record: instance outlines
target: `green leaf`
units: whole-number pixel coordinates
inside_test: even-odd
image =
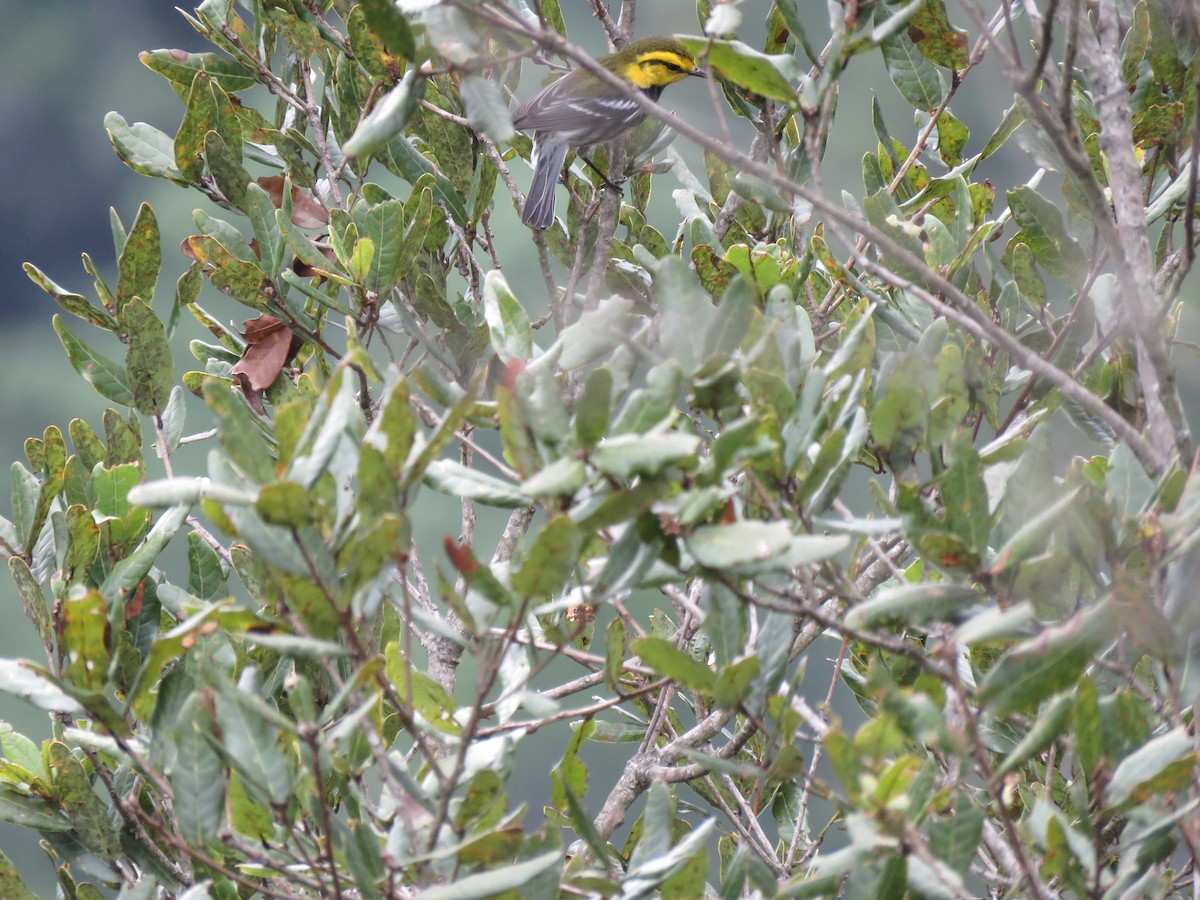
[[[115,466],[130,463],[140,467],[144,465],[142,457],[142,436],[140,424],[136,415],[132,411],[126,419],[114,410],[105,409],[103,416],[103,424],[107,446],[105,457],[106,465]]]
[[[415,61],[416,55],[415,41],[407,19],[401,14],[394,3],[387,0],[360,0],[359,4],[371,32],[380,39],[391,54],[410,61]]]
[[[648,636],[635,639],[632,643],[632,650],[643,662],[662,676],[678,683],[689,689],[711,695],[716,685],[716,677],[711,669],[702,663],[697,661],[664,638]]]
[[[950,450],[952,454],[951,463],[940,481],[947,528],[977,554],[982,555],[987,549],[991,525],[988,497],[979,456],[973,445],[969,431],[959,430],[953,439]]]
[[[442,686],[412,665],[395,641],[385,647],[386,675],[395,688],[395,696],[405,702],[411,701],[412,709],[432,726],[447,734],[458,734],[462,728],[452,715],[459,707]]]
[[[129,348],[126,355],[126,371],[132,390],[134,407],[144,415],[151,416],[161,414],[168,403],[173,385],[173,364],[165,327],[144,300],[135,299],[125,303],[120,313],[121,324],[129,339]]]
[[[241,164],[240,155],[240,146],[231,147],[223,135],[215,131],[209,131],[204,137],[205,160],[210,174],[221,192],[230,203],[239,210],[245,210],[247,203],[247,187],[252,179]]]
[[[415,185],[423,175],[427,174],[434,178],[434,191],[438,199],[449,213],[460,226],[468,226],[469,216],[459,192],[452,182],[444,175],[402,134],[397,134],[387,145],[388,152],[395,170],[406,180]]]
[[[1073,507],[1080,490],[1076,488],[1065,496],[1052,503],[1024,523],[1009,539],[996,555],[990,567],[992,574],[998,574],[1043,551],[1048,544],[1052,530],[1058,523]]]
[[[893,197],[884,190],[866,197],[862,202],[863,210],[871,224],[891,237],[897,244],[911,255],[921,258],[925,257],[925,247],[918,228],[913,224],[908,222]],[[898,256],[887,258],[899,274],[914,279],[924,279],[923,271]],[[882,317],[882,309],[874,313]],[[868,299],[864,297],[862,302],[866,303]]]
[[[203,283],[202,272],[202,264],[195,262],[177,279],[174,302],[168,317],[167,327],[169,335],[173,336],[182,310],[191,306],[196,303]]]
[[[372,205],[364,200],[356,204],[352,212],[359,238],[358,245],[369,241],[375,250],[365,261],[366,275],[360,281],[367,290],[380,294],[386,293],[398,284],[412,264],[412,258],[404,256],[406,222],[404,204],[397,200],[389,200]]]
[[[64,832],[73,830],[73,824],[64,817],[58,814],[51,805],[39,799],[6,790],[0,790],[0,822],[5,822],[45,832]]]
[[[436,181],[431,177],[422,177],[405,203],[405,213],[407,225],[399,253],[401,263],[400,270],[404,277],[411,271],[423,249],[428,249],[436,252],[445,241],[440,235],[448,230],[444,223],[445,216],[440,208],[435,208],[433,198]],[[437,215],[437,225],[433,224],[435,211]]]
[[[479,131],[483,133],[495,143],[500,143],[510,141],[515,133],[509,108],[497,84],[488,79],[473,75],[468,75],[461,80],[460,95],[465,107],[468,121]]]
[[[64,310],[97,326],[115,332],[117,328],[116,321],[107,310],[94,306],[83,296],[67,290],[56,283],[33,264],[25,262],[23,268],[30,280],[55,299]]]
[[[933,63],[920,52],[907,33],[899,32],[882,41],[881,48],[886,69],[893,83],[907,102],[914,107],[925,112],[931,112],[940,106],[945,96],[946,88],[944,76]]]
[[[187,587],[190,592],[201,599],[212,599],[224,592],[228,576],[226,569],[220,558],[197,531],[187,533],[188,549],[187,553],[189,570]]]
[[[556,345],[562,347],[562,354],[559,360],[561,368],[568,371],[580,368],[610,355],[618,344],[613,335],[627,334],[633,327],[632,302],[625,298],[613,296],[601,300],[596,309],[583,312],[578,320],[564,328]],[[704,298],[703,292],[696,292],[697,296]]]
[[[489,567],[481,564],[474,556],[470,548],[456,544],[448,537],[443,540],[444,549],[468,587],[498,607],[511,607],[514,602],[509,590],[498,580]],[[443,585],[443,593],[447,602],[467,625],[468,633],[474,633],[474,626],[469,611],[461,608],[461,600],[448,583]]]
[[[453,461],[444,460],[434,460],[425,471],[423,479],[425,484],[438,492],[461,498],[465,498],[500,508],[517,508],[530,505],[529,496],[520,488],[510,482],[486,474]]]
[[[38,538],[40,527],[35,528],[40,488],[37,478],[18,461],[14,461],[10,469],[13,511],[13,523],[18,537],[27,555]]]
[[[283,271],[290,271],[290,265],[286,267],[284,257],[287,244],[282,235],[277,220],[277,210],[268,192],[257,183],[252,182],[247,185],[244,209],[251,222],[254,237],[257,242],[265,270],[273,276],[278,275]],[[284,202],[285,209],[292,195],[290,190],[287,198]],[[285,184],[285,191],[289,187]]]
[[[40,671],[30,662],[13,659],[0,659],[0,691],[25,700],[43,710],[73,714],[82,713],[82,706],[74,699],[66,694],[44,673]]]
[[[0,722],[0,756],[8,762],[19,766],[35,778],[45,780],[47,775],[38,746],[30,739],[14,730],[12,726],[5,722]]]
[[[1069,723],[1076,701],[1072,693],[1063,693],[1053,698],[1043,706],[1033,724],[1021,738],[1017,745],[1009,752],[995,772],[995,777],[999,778],[1018,769],[1021,765],[1046,749],[1061,735]],[[1084,771],[1090,772],[1090,768]]]
[[[1106,789],[1105,800],[1109,808],[1119,806],[1132,799],[1141,801],[1162,795],[1158,782],[1172,770],[1184,765],[1183,778],[1189,780],[1195,754],[1195,742],[1184,726],[1180,726],[1152,739],[1120,762],[1114,771]]]
[[[11,556],[8,560],[8,569],[21,599],[26,618],[33,624],[44,647],[49,648],[53,646],[53,627],[50,615],[50,608],[42,588],[33,575],[28,564],[20,556]]]
[[[144,65],[178,85],[194,85],[196,75],[202,72],[228,92],[242,91],[252,86],[257,82],[257,74],[236,61],[215,52],[191,53],[175,49],[143,51],[138,57]]]
[[[228,803],[230,822],[233,829],[240,834],[262,841],[268,841],[274,834],[274,825],[273,816],[266,806],[255,802],[248,794],[242,779],[235,770],[230,772],[228,790]]]
[[[560,5],[560,0],[543,0],[540,4],[541,12],[546,24],[557,33],[561,36],[566,37],[567,33],[566,27]]]
[[[1024,116],[1019,105],[1015,102],[1005,112],[996,130],[989,139],[980,154],[980,160],[986,159],[1002,147],[1012,135],[1024,122]]]
[[[960,875],[966,875],[971,866],[982,836],[985,816],[984,811],[974,804],[968,794],[964,793],[959,796],[957,805],[946,817],[931,821],[926,830],[930,849],[936,857]],[[943,874],[934,870],[930,873],[936,879]],[[925,896],[937,896],[928,892]],[[950,896],[962,896],[958,892]],[[947,879],[942,879],[944,885]]]
[[[425,471],[468,420],[475,407],[474,386],[457,400],[446,412],[438,428],[420,449],[412,463],[405,468],[403,477],[400,481],[401,490],[405,490],[418,479],[423,477]]]
[[[101,690],[106,686],[110,655],[106,641],[108,625],[107,605],[100,591],[75,588],[61,605],[61,650],[65,657],[64,678],[74,685],[90,690]]]
[[[89,472],[99,463],[105,461],[105,448],[92,428],[84,420],[76,418],[71,420],[68,430],[78,458],[85,469]]]
[[[586,536],[568,517],[561,515],[549,520],[536,535],[529,550],[525,554],[518,569],[511,574],[511,583],[514,590],[527,597],[540,598],[552,597],[558,593],[574,570]]]
[[[115,150],[124,163],[139,174],[165,178],[177,184],[185,184],[187,180],[175,165],[173,142],[168,135],[145,123],[136,123],[131,126],[117,112],[109,112],[104,118],[104,125]]]
[[[346,545],[340,555],[340,562],[345,570],[342,588],[347,597],[371,583],[396,555],[396,548],[410,546],[412,539],[411,530],[407,518],[398,514],[386,514],[373,520],[368,527],[364,527]]]
[[[177,384],[171,387],[166,405],[161,415],[166,448],[167,452],[174,452],[180,445],[186,420],[186,410],[184,396],[184,388]]]
[[[262,487],[255,503],[255,510],[267,524],[288,528],[302,528],[313,523],[317,514],[313,499],[303,485],[288,481],[281,481]]]
[[[941,66],[955,70],[962,70],[968,65],[969,59],[967,31],[950,26],[943,0],[926,0],[908,21],[908,35],[927,59]]]
[[[743,521],[727,525],[708,525],[697,528],[686,540],[686,547],[700,565],[717,570],[759,571],[785,569],[826,559],[844,550],[851,543],[848,536],[829,536],[795,535],[787,521]]]
[[[674,800],[671,789],[661,782],[655,781],[648,792],[646,811],[642,818],[642,836],[631,858],[624,882],[631,895],[638,896],[642,888],[656,887],[676,873],[681,871],[691,858],[702,852],[714,829],[715,819],[707,819],[694,829],[688,828],[683,838],[672,847],[672,826],[674,822]],[[699,762],[702,758],[698,753],[694,758]],[[768,872],[766,879],[771,880]]]
[[[698,59],[705,53],[710,64],[721,77],[755,94],[790,104],[797,103],[797,89],[791,84],[804,76],[801,68],[794,56],[782,54],[776,55],[765,54],[739,41],[715,39],[709,40],[677,34],[677,39]]]
[[[336,642],[286,634],[271,634],[260,632],[246,632],[242,637],[247,643],[266,648],[277,654],[299,660],[317,660],[334,659],[347,655],[347,649]]]
[[[702,290],[694,273],[678,257],[668,256],[661,261],[655,276],[654,290],[662,319],[660,333],[664,351],[685,372],[694,372],[705,360],[706,339],[717,313],[706,293]],[[605,331],[606,351],[612,352],[612,338]],[[625,312],[612,305],[614,315]]]
[[[1114,622],[1112,609],[1106,604],[1079,614],[1062,625],[1047,629],[1041,634],[1014,647],[987,674],[978,688],[977,701],[999,716],[1032,709],[1042,701],[1073,686],[1098,649],[1112,639]]]
[[[0,851],[0,895],[11,900],[37,900],[36,896],[24,884],[11,861],[4,853]]]
[[[118,319],[120,320],[125,304],[135,297],[140,297],[148,306],[152,300],[161,264],[161,243],[157,220],[149,203],[142,203],[118,260],[118,285],[117,289]]]
[[[213,732],[215,725],[208,707],[212,698],[198,692],[186,697],[178,711],[174,733],[174,757],[165,772],[173,789],[176,823],[180,836],[194,846],[202,847],[215,838],[224,820],[225,794],[226,783],[221,759],[209,744],[208,738]]]
[[[194,235],[186,239],[187,247],[197,260],[204,265],[206,274],[215,287],[252,309],[261,310],[265,305],[264,288],[274,290],[268,278],[257,262],[239,258],[215,238],[207,235]]]
[[[630,432],[649,437],[649,433],[658,433],[675,418],[678,393],[682,388],[682,374],[676,359],[672,357],[657,365],[648,372],[645,379],[645,386],[631,392],[610,430],[618,436],[626,436]],[[663,327],[667,327],[667,318],[664,314]]]
[[[587,479],[586,467],[582,461],[574,457],[563,456],[522,482],[520,489],[524,495],[541,499],[550,499],[569,496],[584,485]]]
[[[485,276],[483,289],[485,317],[489,327],[492,345],[503,363],[513,359],[526,360],[532,356],[532,330],[528,316],[518,299],[513,294],[500,270],[491,270]]]
[[[1028,245],[1034,256],[1047,272],[1075,284],[1087,271],[1087,255],[1081,246],[1069,235],[1061,212],[1057,206],[1026,185],[1007,192],[1009,208],[1021,229],[1018,235],[1022,241]]]
[[[1014,237],[1010,242],[1004,260],[1011,273],[1022,296],[1037,307],[1044,307],[1047,301],[1047,293],[1045,285],[1037,270],[1034,254],[1028,245]]]
[[[589,374],[577,401],[573,423],[577,441],[583,450],[591,450],[599,443],[607,431],[610,422],[612,398],[614,380],[612,372],[607,367],[599,367]]]
[[[114,860],[121,852],[120,836],[109,820],[106,805],[95,792],[82,765],[67,746],[60,741],[50,741],[45,748],[51,783],[61,808],[70,820],[81,843],[90,851],[105,860]]]
[[[1097,768],[1103,762],[1107,766],[1103,725],[1097,690],[1093,679],[1085,677],[1080,682],[1074,693],[1071,721],[1075,739],[1074,750],[1078,756],[1080,769],[1090,783],[1095,777]],[[1137,741],[1143,740],[1144,736],[1138,736]]]
[[[1148,14],[1149,36],[1149,48],[1148,55],[1151,68],[1157,80],[1174,89],[1179,88],[1187,74],[1187,70],[1180,58],[1178,45],[1172,23],[1174,15],[1170,15],[1161,0],[1146,0],[1144,5]]]
[[[205,382],[203,391],[204,399],[218,420],[218,437],[231,462],[258,484],[266,484],[275,481],[275,468],[273,456],[252,413],[240,395],[235,393],[227,384],[214,381]]]
[[[618,617],[614,617],[609,623],[605,632],[605,661],[604,670],[605,682],[611,691],[617,691],[619,682],[624,668],[626,630],[623,621]]]
[[[923,624],[928,622],[959,618],[968,608],[982,599],[982,595],[971,587],[945,583],[937,584],[923,583],[882,590],[875,596],[851,609],[845,616],[846,625],[853,628],[872,628]]]
[[[416,418],[410,403],[410,388],[407,380],[400,376],[388,390],[381,412],[368,430],[365,441],[383,453],[387,463],[397,476],[404,470],[416,431]]]
[[[719,668],[714,691],[714,701],[720,709],[735,709],[750,696],[754,682],[760,674],[761,662],[757,656],[749,656]]]
[[[149,518],[148,512],[130,501],[127,494],[140,483],[141,474],[138,465],[129,463],[109,467],[99,466],[92,472],[92,481],[96,496],[95,514],[107,523],[109,542],[118,547],[124,547],[139,539]]]
[[[63,345],[72,366],[103,397],[122,406],[133,406],[135,401],[132,390],[127,380],[124,368],[103,355],[97,353],[85,344],[67,327],[61,316],[57,315],[53,318],[53,326]]]
[[[653,476],[674,465],[690,468],[700,444],[700,439],[692,435],[675,432],[658,432],[647,434],[623,434],[603,441],[590,456],[590,461],[602,473],[624,480],[634,475]]]
[[[878,445],[902,461],[912,454],[924,436],[936,387],[928,360],[924,355],[913,352],[904,354],[894,366],[881,375],[885,388],[881,397],[872,409],[870,418],[871,434]]]
[[[942,112],[937,119],[937,151],[939,156],[948,168],[954,168],[960,165],[963,161],[962,151],[968,140],[970,133],[967,127],[947,110]]]
[[[1155,486],[1134,454],[1126,444],[1118,444],[1110,454],[1108,470],[1105,481],[1112,499],[1112,508],[1116,516],[1125,520],[1137,520],[1147,509],[1155,493]]]
[[[569,799],[583,797],[587,790],[588,768],[579,758],[579,752],[585,741],[592,738],[597,723],[590,718],[581,722],[572,724],[562,758],[551,771],[550,801],[553,808],[561,812],[568,811]]]
[[[169,510],[160,517],[134,552],[128,555],[114,566],[99,588],[115,614],[123,611],[125,599],[149,572],[186,517],[188,510],[186,506],[178,506]]]
[[[410,66],[401,82],[380,99],[366,116],[360,121],[353,134],[343,145],[344,154],[351,157],[364,157],[384,147],[401,133],[417,107],[425,89],[425,79],[419,76],[418,67]]]
[[[745,172],[739,172],[734,175],[731,185],[733,191],[741,197],[775,212],[790,213],[794,211],[793,207],[773,185],[758,176]]]
[[[222,751],[247,782],[264,791],[274,804],[285,804],[292,793],[292,779],[287,759],[278,745],[278,731],[271,726],[269,714],[264,713],[262,701],[239,686],[223,683],[218,690],[215,708],[216,722],[220,728]]]
[[[530,859],[475,874],[459,877],[453,882],[434,886],[426,889],[419,894],[420,900],[482,900],[502,893],[527,887],[532,880],[563,865],[562,851],[556,849]]]
[[[1140,64],[1145,58],[1150,45],[1150,18],[1146,2],[1139,2],[1134,7],[1133,14],[1122,47],[1122,74],[1128,85],[1137,83]]]

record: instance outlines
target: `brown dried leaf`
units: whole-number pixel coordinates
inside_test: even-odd
[[[321,203],[309,193],[293,185],[290,190],[292,206],[291,219],[297,227],[309,229],[321,227],[329,223],[329,213]],[[258,178],[257,182],[269,195],[275,208],[281,208],[285,178],[277,175]]]
[[[280,319],[264,314],[244,322],[242,336],[248,343],[241,359],[232,369],[231,375],[251,405],[260,415],[264,413],[261,396],[294,357],[302,345],[302,341],[291,332]]]
[[[295,274],[305,278],[326,274],[324,272],[304,262],[297,257],[294,257],[292,267]],[[318,244],[318,248],[322,255],[326,257],[330,262],[336,264],[336,255],[331,247],[325,246]]]
[[[472,573],[479,569],[479,564],[474,557],[469,545],[461,545],[455,542],[453,538],[446,536],[443,541],[444,548],[454,568],[462,574],[467,575]]]
[[[508,362],[500,376],[500,384],[510,389],[515,389],[516,382],[520,375],[524,374],[527,370],[526,366],[523,360],[513,358]]]

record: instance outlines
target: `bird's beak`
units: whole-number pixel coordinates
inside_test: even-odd
[[[688,73],[689,75],[703,78],[707,78],[707,73],[702,69],[696,66],[692,71]]]

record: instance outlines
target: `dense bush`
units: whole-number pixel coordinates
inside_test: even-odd
[[[163,250],[153,209],[114,224],[118,278],[85,297],[26,267],[65,310],[54,326],[77,373],[113,405],[101,421],[47,429],[12,467],[13,521],[0,522],[0,547],[45,651],[42,660],[0,660],[0,688],[50,712],[55,734],[41,745],[0,724],[0,818],[38,831],[65,898],[236,897],[1141,897],[1184,896],[1200,879],[1196,734],[1200,479],[1172,365],[1196,240],[1197,14],[1164,1],[964,4],[912,3],[698,2],[700,37],[687,40],[711,75],[706,111],[677,119],[643,98],[652,117],[621,145],[592,152],[597,167],[626,180],[623,199],[576,159],[559,223],[544,233],[515,229],[531,144],[509,119],[520,73],[535,61],[597,67],[567,36],[559,0],[206,0],[187,17],[211,49],[143,53],[185,107],[176,136],[110,113],[104,125],[127,165],[207,197],[181,250],[191,265],[173,288],[158,282]],[[826,191],[822,159],[835,115],[871,116],[859,192]],[[1011,79],[989,134],[971,134],[951,108],[987,62]],[[838,93],[879,57],[917,127],[878,107],[838,112]],[[633,1],[614,19],[599,1],[579,23],[619,46],[634,32]],[[987,181],[988,159],[1016,145],[1027,168],[1008,186]],[[704,153],[704,172],[670,149],[667,124]],[[31,896],[0,853],[0,895]],[[456,498],[459,522],[443,527],[432,491]],[[183,373],[169,346],[182,334],[199,367]],[[125,358],[100,351],[90,328],[119,338]],[[181,445],[205,445],[205,467],[182,464]],[[249,311],[241,330],[227,326],[236,302]],[[538,271],[550,302],[524,287]],[[652,184],[675,201],[648,206]]]

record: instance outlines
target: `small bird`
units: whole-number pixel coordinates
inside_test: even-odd
[[[554,221],[556,184],[569,147],[584,147],[615,139],[644,120],[646,113],[634,99],[618,91],[587,70],[581,68],[573,70],[518,107],[512,116],[515,128],[534,132],[533,166],[534,174],[522,213],[522,221],[539,230],[548,228]],[[649,37],[631,43],[618,52],[597,58],[597,62],[656,101],[665,87],[688,76],[705,76],[690,52],[678,41],[663,37]]]

